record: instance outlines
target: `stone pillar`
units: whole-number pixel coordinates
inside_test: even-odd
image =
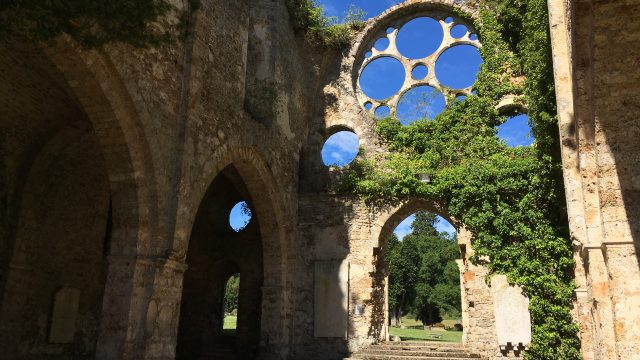
[[[593,338],[593,346],[596,359],[616,359],[615,338],[613,323],[613,309],[610,296],[609,279],[604,255],[601,248],[588,247],[585,251],[587,252],[588,274],[588,294],[591,301],[591,315],[594,319]]]
[[[289,325],[287,307],[288,300],[291,295],[291,290],[285,287],[275,286],[262,286],[262,310],[260,342],[260,352],[261,358],[278,359],[286,359],[289,354],[289,336],[290,332]]]
[[[0,305],[0,347],[4,356],[12,357],[18,355],[19,340],[22,335],[21,331],[24,312],[28,310],[29,304],[24,302],[28,299],[27,290],[31,288],[33,268],[22,262],[10,262],[5,275],[5,285],[3,289],[6,296],[3,297],[3,301]]]
[[[96,359],[102,360],[113,359],[174,359],[179,315],[180,300],[182,288],[182,276],[187,267],[183,263],[166,259],[145,258],[132,256],[109,256],[108,261],[108,271],[96,355]]]
[[[611,302],[613,313],[613,331],[615,335],[615,347],[619,359],[633,359],[639,357],[640,347],[640,271],[636,249],[633,243],[624,243],[620,244],[605,244],[605,251],[608,268]]]

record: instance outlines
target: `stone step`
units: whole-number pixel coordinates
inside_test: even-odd
[[[370,347],[359,352],[360,354],[367,355],[391,355],[414,356],[423,356],[443,358],[444,357],[456,357],[479,358],[481,356],[467,352],[461,349],[454,351],[436,351],[426,350],[388,349],[382,349]]]
[[[368,347],[368,349],[389,350],[402,350],[425,351],[430,351],[451,352],[464,351],[465,349],[461,347],[454,347],[431,345],[406,345],[402,344],[394,345],[388,344],[390,345],[384,344],[386,345],[376,345]]]
[[[408,340],[404,341],[388,341],[377,344],[372,346],[389,345],[410,345],[431,346],[450,347],[459,348],[463,348],[463,345],[460,343],[449,342],[439,341],[413,341]]]
[[[362,354],[358,353],[351,356],[349,359],[370,360],[461,360],[478,359],[478,357],[460,357],[456,356],[444,357],[422,356],[402,355],[390,355],[368,354]]]
[[[385,342],[380,344],[372,345],[352,355],[347,360],[353,359],[354,360],[467,360],[471,359],[476,360],[481,358],[479,355],[468,352],[460,343],[450,343],[427,341],[403,341],[401,342]]]

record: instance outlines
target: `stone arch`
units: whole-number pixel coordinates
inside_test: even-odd
[[[376,223],[377,230],[372,233],[376,238],[373,243],[380,247],[387,245],[383,242],[390,237],[393,231],[405,218],[418,211],[425,210],[437,214],[446,220],[455,227],[458,232],[462,224],[458,220],[448,215],[445,206],[434,201],[423,200],[417,199],[413,199],[405,202],[387,211],[379,217]]]
[[[398,205],[387,208],[377,213],[377,220],[372,224],[371,237],[371,242],[374,246],[373,253],[374,268],[371,274],[371,289],[370,300],[372,309],[369,321],[369,327],[367,335],[377,341],[388,340],[388,330],[389,318],[388,295],[386,290],[388,286],[388,270],[382,256],[388,240],[396,227],[409,216],[419,211],[429,211],[442,217],[457,228],[458,235],[462,229],[460,222],[447,214],[445,206],[435,201],[420,199],[411,199]]]
[[[206,174],[203,183],[212,184],[227,169],[232,168],[235,175],[231,176],[234,183],[242,183],[250,200],[250,205],[255,211],[254,215],[258,220],[258,229],[262,242],[262,294],[260,332],[260,351],[270,351],[271,347],[287,346],[288,338],[286,334],[287,314],[286,292],[287,252],[293,231],[293,215],[288,213],[284,204],[285,198],[277,186],[273,175],[266,162],[254,147],[239,147],[214,157],[219,159]],[[184,258],[188,252],[190,241],[197,216],[196,210],[205,200],[208,188],[202,187],[192,194],[192,202],[195,206],[190,206],[186,216],[179,218],[174,247],[175,252]]]
[[[124,84],[118,72],[105,55],[95,51],[82,51],[69,38],[59,38],[55,48],[46,49],[47,56],[60,72],[66,81],[73,96],[86,114],[96,134],[108,171],[113,200],[114,214],[114,235],[115,243],[112,249],[114,253],[119,255],[152,254],[154,250],[152,245],[158,236],[155,222],[157,209],[153,193],[153,164],[140,116],[133,102],[132,96]]]
[[[69,135],[69,129],[84,134],[88,132],[93,139],[94,159],[103,168],[107,194],[107,211],[104,204],[95,204],[104,212],[101,216],[105,224],[103,230],[105,239],[100,239],[98,246],[102,249],[102,241],[110,244],[110,254],[99,254],[109,259],[108,269],[100,287],[100,296],[95,300],[102,309],[97,315],[102,326],[98,332],[98,357],[106,351],[118,352],[120,357],[129,334],[131,297],[134,289],[135,255],[149,255],[153,248],[156,209],[149,184],[152,178],[153,168],[143,130],[130,93],[105,55],[96,51],[82,51],[66,37],[60,37],[52,47],[40,48],[25,44],[6,44],[8,48],[15,49],[4,61],[14,56],[19,59],[28,59],[25,64],[36,64],[32,69],[19,62],[14,71],[21,71],[23,76],[54,88],[58,97],[65,100],[63,106],[73,117],[64,117],[65,112],[56,113],[58,122],[37,132],[32,128],[40,129],[43,119],[37,118],[51,110],[33,111],[26,107],[13,112],[15,119],[24,118],[33,122],[31,130],[25,132],[25,154],[19,160],[18,178],[30,177],[25,186],[15,188],[19,194],[29,190],[33,172],[41,168],[41,158],[59,150],[66,156],[74,155],[64,151],[65,147],[72,148],[79,139]],[[20,259],[20,252],[27,244],[13,242],[11,248],[7,275],[3,274],[3,294],[10,294],[12,284],[29,268],[24,269],[16,264]],[[28,99],[34,95],[23,86],[17,86],[16,97]],[[23,219],[20,208],[27,199],[20,194],[17,198],[16,222]],[[47,98],[31,105],[35,108],[48,107]],[[55,269],[61,274],[75,270],[63,266]],[[70,146],[53,146],[63,138]],[[14,76],[11,81],[15,84],[22,83]],[[104,266],[98,263],[91,272]],[[9,127],[16,125],[9,119]],[[94,332],[99,327],[96,322]],[[95,344],[95,338],[89,342]]]

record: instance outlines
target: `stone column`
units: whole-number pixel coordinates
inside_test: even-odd
[[[102,360],[113,359],[174,359],[178,325],[183,273],[187,266],[177,261],[161,258],[148,258],[132,256],[109,256],[108,261],[109,265],[103,303],[103,307],[96,354],[96,359]]]
[[[588,294],[591,301],[591,314],[594,320],[593,335],[593,346],[596,359],[616,359],[615,340],[613,325],[613,310],[609,286],[609,279],[604,255],[601,247],[587,247],[588,279]]]

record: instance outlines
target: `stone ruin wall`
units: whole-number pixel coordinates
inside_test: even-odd
[[[64,38],[45,53],[27,45],[12,44],[2,48],[2,183],[3,212],[1,254],[2,323],[0,333],[4,355],[14,358],[73,355],[80,358],[117,359],[174,359],[182,283],[189,237],[199,203],[215,176],[230,164],[237,168],[252,198],[261,220],[266,265],[262,309],[262,337],[264,352],[280,359],[289,349],[288,321],[291,308],[285,264],[297,262],[295,253],[289,253],[296,229],[299,150],[306,139],[314,89],[315,68],[303,64],[309,56],[287,21],[272,21],[289,18],[283,2],[261,1],[217,2],[205,0],[195,16],[194,35],[183,42],[146,50],[115,44],[98,51],[83,51]],[[80,288],[80,312],[89,317],[78,322],[76,331],[85,335],[70,345],[47,345],[49,307],[53,289],[62,286]],[[264,118],[254,118],[253,102],[245,100],[248,82],[262,81],[271,86],[273,101]],[[80,126],[80,130],[57,141],[63,144],[78,142],[49,164],[50,168],[33,175],[38,163],[47,162],[46,148],[53,146],[50,136]],[[42,215],[31,204],[42,188],[54,188],[57,180],[61,189],[79,195],[79,201],[62,193],[50,193]],[[37,244],[41,257],[23,258],[16,236]],[[87,259],[87,268],[76,267],[58,255],[72,248],[77,250],[67,256]],[[42,277],[40,262],[45,254],[57,261],[48,269],[55,277]],[[51,216],[54,228],[32,227],[38,216]],[[97,259],[92,264],[77,242],[84,241]],[[96,290],[71,274],[102,277],[101,281],[87,280]],[[95,222],[95,226],[69,212],[70,208]],[[23,292],[31,292],[24,303],[15,303]],[[98,204],[92,199],[84,184],[102,201]],[[109,248],[103,247],[109,220]],[[31,299],[43,302],[43,306],[31,306]],[[89,152],[82,148],[85,137],[89,143]],[[38,266],[23,267],[24,260]],[[65,152],[76,158],[64,159]],[[42,242],[56,242],[53,247]],[[87,234],[77,231],[82,226]]]
[[[573,1],[549,1],[550,16],[564,176],[570,227],[576,257],[576,280],[577,284],[575,316],[580,326],[583,355],[585,359],[638,359],[640,351],[640,272],[638,261],[638,249],[640,245],[640,231],[638,220],[640,213],[640,172],[638,165],[640,127],[636,121],[640,101],[637,89],[639,49],[628,45],[640,37],[640,24],[633,16],[640,13],[638,2],[624,0],[615,2]]]
[[[45,52],[25,44],[0,48],[1,148],[0,205],[0,345],[8,358],[38,359],[49,356],[108,359],[171,359],[175,357],[183,274],[189,267],[185,258],[197,209],[212,180],[230,164],[238,171],[256,208],[263,245],[264,279],[262,290],[260,345],[264,358],[335,358],[386,336],[370,325],[386,316],[385,306],[371,297],[384,291],[384,280],[376,269],[380,235],[395,210],[371,211],[357,201],[326,193],[334,175],[324,167],[319,156],[323,141],[337,130],[354,129],[368,153],[384,151],[373,133],[373,121],[360,105],[354,92],[353,69],[359,46],[340,56],[315,54],[292,32],[287,16],[283,1],[245,1],[231,2],[205,1],[195,16],[194,35],[185,42],[147,50],[135,50],[123,45],[110,45],[101,51],[83,51],[64,38]],[[640,7],[632,0],[609,2],[551,0],[550,7],[565,181],[571,229],[578,262],[575,316],[580,326],[584,359],[634,359],[640,351],[640,277],[637,252],[640,203],[637,141],[640,131],[633,110],[640,104],[636,89],[638,49],[626,45],[640,36],[636,15]],[[313,266],[316,260],[341,258],[349,262],[348,338],[314,338]],[[472,265],[460,260],[466,344],[487,356],[498,357],[491,292],[484,278],[487,270]],[[49,304],[59,288],[80,288],[77,335],[70,345],[48,344]],[[460,232],[459,241],[470,255],[469,237]],[[353,309],[362,303],[364,314],[356,315]],[[355,42],[365,41],[366,29]]]
[[[356,85],[363,52],[373,46],[377,33],[419,14],[434,14],[445,17],[453,14],[450,8],[455,7],[473,16],[475,10],[446,1],[424,6],[426,2],[412,1],[392,8],[378,17],[369,21],[366,27],[356,37],[350,50],[344,54],[339,66],[333,66],[333,72],[328,72],[324,94],[324,115],[313,122],[316,132],[312,130],[303,157],[301,177],[301,193],[299,209],[300,243],[306,244],[305,257],[309,266],[316,260],[343,259],[349,264],[348,307],[348,327],[346,344],[338,339],[313,339],[313,324],[308,322],[313,316],[313,302],[308,303],[304,322],[307,327],[307,343],[301,346],[306,354],[327,354],[333,351],[356,351],[362,347],[387,338],[388,310],[385,303],[386,279],[385,270],[379,255],[386,239],[401,220],[419,210],[432,210],[442,215],[447,213],[443,207],[428,203],[408,204],[395,208],[372,210],[360,201],[331,193],[331,188],[337,180],[340,171],[327,171],[319,156],[323,143],[331,134],[344,130],[353,131],[359,136],[361,148],[370,156],[386,151],[375,134],[375,120],[370,112],[362,108],[366,100]],[[472,253],[471,234],[461,229],[458,240],[464,251],[464,259],[460,261],[464,335],[463,340],[469,349],[490,358],[512,358],[516,356],[512,349],[501,353],[497,340],[492,292],[486,281],[487,270],[481,266],[472,265],[468,260]],[[299,285],[306,283],[310,286],[308,292],[312,294],[313,274],[307,273],[303,280],[296,281]],[[356,306],[362,306],[364,314],[356,314]]]

